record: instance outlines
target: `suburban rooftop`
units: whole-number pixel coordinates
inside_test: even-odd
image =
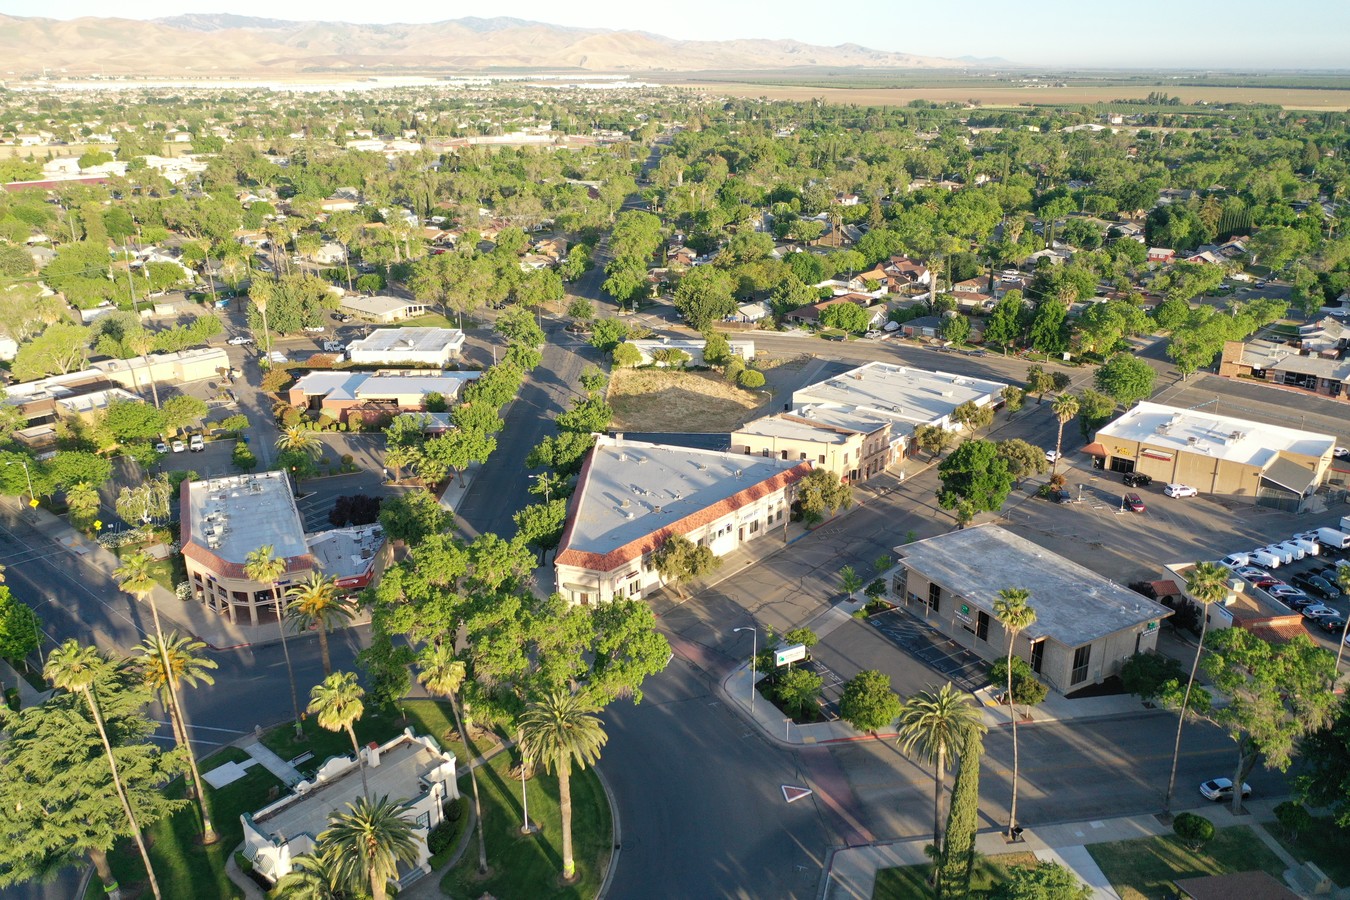
[[[903,566],[914,569],[991,614],[999,591],[1010,587],[1027,589],[1038,619],[1023,632],[1029,639],[1048,638],[1069,647],[1076,647],[1107,635],[1171,615],[1171,610],[1033,542],[995,525],[981,525],[960,530],[894,548]]]
[[[284,472],[273,471],[261,473],[209,479],[190,483],[187,493],[189,504],[187,515],[190,525],[190,540],[226,562],[242,564],[249,553],[264,545],[271,545],[277,558],[282,559],[305,556],[308,552],[303,524],[296,505],[289,479]]]
[[[603,555],[725,500],[750,487],[799,466],[799,460],[788,461],[723,452],[661,445],[600,435],[593,450],[575,501],[567,549]]]
[[[996,400],[1007,385],[1000,382],[879,362],[871,362],[826,380],[794,391],[792,405],[821,404],[858,408],[859,412],[874,411],[894,421],[915,425],[930,423],[948,416],[958,406],[970,400],[980,405]]]
[[[1143,443],[1150,446],[1208,454],[1215,458],[1262,467],[1280,452],[1320,458],[1330,453],[1335,443],[1332,436],[1223,416],[1199,410],[1176,408],[1149,402],[1140,402],[1098,432],[1098,439],[1115,438]]]
[[[420,352],[439,352],[448,346],[453,347],[462,346],[465,340],[464,333],[458,329],[427,327],[377,328],[368,336],[349,343],[347,351],[387,352],[407,351]]]
[[[321,395],[334,400],[376,399],[396,395],[440,393],[448,400],[457,397],[464,384],[479,378],[480,372],[444,372],[432,375],[426,374],[409,375],[386,373],[330,372],[310,372],[299,379],[290,389],[308,395]]]

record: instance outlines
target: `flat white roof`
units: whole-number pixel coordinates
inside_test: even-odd
[[[800,465],[800,460],[783,460],[717,451],[670,446],[599,436],[573,504],[572,517],[566,549],[603,555],[717,504],[758,483]]]
[[[732,434],[740,434],[808,441],[816,443],[845,444],[849,438],[849,434],[837,428],[823,427],[817,423],[807,422],[787,414],[777,414],[759,418],[747,423]]]
[[[385,295],[378,295],[369,297],[358,295],[343,296],[341,303],[342,307],[360,312],[379,315],[403,310],[412,307],[424,307],[428,304],[421,301],[404,299]]]
[[[287,475],[278,471],[193,481],[188,488],[188,511],[191,541],[229,563],[243,564],[248,554],[264,545],[271,545],[277,558],[283,559],[304,556],[309,552],[303,526]]]
[[[856,414],[875,412],[886,418],[915,425],[933,423],[946,417],[957,407],[966,402],[982,405],[993,402],[1007,385],[1003,383],[944,372],[926,370],[880,362],[871,362],[842,374],[795,391],[792,398],[793,405],[822,404],[838,407],[851,407]]]
[[[1320,458],[1330,453],[1336,441],[1332,436],[1219,415],[1200,410],[1182,409],[1149,402],[1141,402],[1098,431],[1098,441],[1110,438],[1118,438],[1178,452],[1200,453],[1216,458],[1263,468],[1280,452]]]
[[[1033,542],[995,525],[983,525],[959,530],[894,548],[902,565],[926,577],[992,615],[1000,589],[1023,588],[1030,592],[1029,602],[1037,614],[1037,621],[1023,632],[1030,641],[1046,636],[1068,647],[1076,647],[1123,630],[1167,617],[1171,610]],[[944,604],[955,601],[944,597]]]
[[[414,375],[344,372],[312,372],[299,379],[291,389],[336,400],[354,400],[397,395],[404,396],[416,394],[441,393],[447,400],[457,397],[464,384],[479,377],[479,372],[448,372],[431,375],[424,374]]]
[[[375,329],[369,336],[351,342],[347,348],[349,352],[372,352],[395,353],[402,351],[422,353],[440,352],[448,348],[456,349],[463,346],[465,339],[464,333],[458,329],[427,327]]]
[[[308,548],[325,575],[339,579],[351,578],[363,575],[370,569],[385,540],[383,529],[377,524],[327,530],[305,536]]]

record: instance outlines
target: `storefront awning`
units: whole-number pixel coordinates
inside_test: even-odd
[[[1100,442],[1093,442],[1084,447],[1082,451],[1092,456],[1106,458],[1107,454],[1105,447]]]

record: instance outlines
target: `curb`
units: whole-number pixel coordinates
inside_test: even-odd
[[[622,850],[622,832],[620,816],[611,786],[599,767],[593,767],[599,781],[605,794],[610,807],[612,824],[612,850],[607,871],[597,892],[596,900],[602,900],[607,896],[617,869]]]

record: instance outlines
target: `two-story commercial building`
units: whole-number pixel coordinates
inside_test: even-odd
[[[811,462],[758,457],[627,440],[621,436],[599,436],[582,469],[568,511],[568,519],[555,560],[556,590],[572,603],[585,605],[639,597],[662,582],[651,557],[671,535],[679,534],[721,556],[747,541],[761,539],[778,530],[785,535],[795,484],[811,470]]]
[[[996,618],[995,607],[1001,589],[1018,588],[1029,590],[1029,604],[1036,612],[1036,622],[1016,636],[1013,653],[1026,660],[1037,677],[1057,692],[1067,694],[1112,677],[1132,654],[1156,648],[1159,622],[1173,611],[1001,527],[983,524],[896,547],[898,565],[889,575],[892,595],[923,615],[924,620],[959,644],[992,662],[1006,656],[1008,634]]]

